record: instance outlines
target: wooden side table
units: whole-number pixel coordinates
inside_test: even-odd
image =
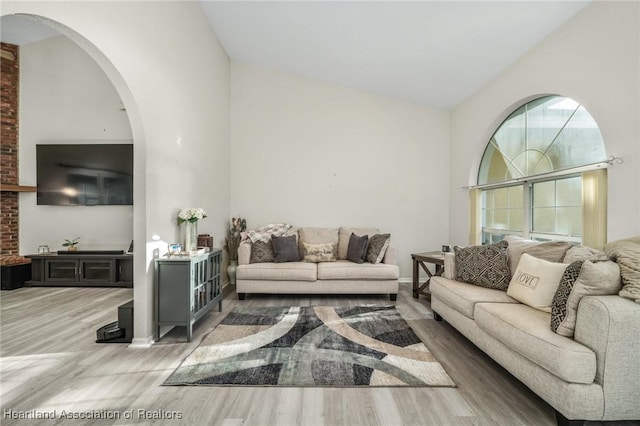
[[[444,257],[442,251],[431,251],[429,252],[424,252],[411,254],[413,262],[413,297],[418,298],[420,294],[430,296],[428,288],[431,277],[436,276],[440,276],[444,271]],[[419,279],[419,266],[427,273],[428,277],[424,283],[420,284]],[[431,273],[426,264],[427,263],[435,264],[435,272]]]

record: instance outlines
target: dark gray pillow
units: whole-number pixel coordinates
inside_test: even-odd
[[[368,236],[357,236],[356,234],[352,233],[350,237],[347,252],[347,260],[354,262],[359,264],[364,263],[366,257],[368,244]]]
[[[299,255],[297,240],[295,234],[290,236],[284,236],[280,237],[272,236],[271,240],[272,242],[274,254],[274,262],[276,263],[295,262],[300,261],[300,253]]]
[[[458,280],[483,287],[502,290],[506,291],[510,282],[510,274],[507,259],[507,253],[508,242],[504,240],[494,244],[474,246],[464,248],[454,247],[456,270]]]
[[[267,263],[274,262],[274,253],[273,246],[271,241],[266,242],[258,240],[258,241],[252,243],[251,248],[250,263]]]
[[[383,259],[387,249],[390,243],[390,234],[375,234],[369,239],[366,257],[367,261],[374,264],[381,263]]]

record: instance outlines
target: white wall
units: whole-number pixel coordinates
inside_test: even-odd
[[[200,231],[213,234],[219,244],[226,230],[229,216],[229,61],[197,2],[37,2],[3,1],[2,14],[21,13],[37,15],[51,20],[58,30],[73,39],[100,65],[114,85],[128,112],[134,143],[134,188],[133,231],[136,244],[134,291],[134,345],[143,345],[152,342],[153,285],[151,268],[154,249],[166,251],[166,244],[178,239],[179,229],[176,223],[176,212],[183,207],[203,207],[210,215],[201,224]]]
[[[36,144],[57,143],[132,143],[132,135],[127,113],[120,110],[123,105],[113,85],[93,59],[67,37],[61,36],[20,46],[20,148],[19,152],[20,176],[19,181],[24,185],[36,185]],[[25,193],[20,196],[20,244],[21,254],[35,253],[39,244],[47,244],[52,251],[59,250],[64,239],[80,237],[79,249],[126,249],[133,236],[133,206],[37,206],[35,193]]]
[[[296,226],[338,227],[343,226],[373,226],[390,233],[393,243],[398,247],[401,276],[407,279],[412,276],[410,253],[438,248],[448,241],[448,211],[447,207],[448,169],[448,113],[303,78],[232,62],[231,130],[231,214],[246,217],[249,229],[272,223],[286,222]]]
[[[625,164],[609,167],[608,220],[608,241],[640,234],[640,95],[640,2],[594,2],[494,80],[455,109],[451,115],[450,207],[451,215],[450,230],[451,240],[458,244],[468,244],[469,205],[467,192],[462,187],[475,184],[479,162],[488,139],[506,116],[521,104],[535,96],[546,94],[558,94],[569,97],[584,105],[595,119],[602,133],[608,154],[623,158]]]

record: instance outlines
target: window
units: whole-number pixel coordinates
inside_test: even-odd
[[[585,206],[584,174],[596,170],[606,173],[607,157],[601,134],[595,121],[582,105],[568,98],[559,96],[547,96],[527,103],[516,110],[501,124],[489,141],[482,158],[478,175],[478,187],[480,191],[481,215],[481,239],[483,243],[495,242],[510,234],[541,240],[563,240],[581,243],[584,237],[583,222],[591,220],[584,215],[593,211],[593,206]],[[600,185],[601,196],[589,202],[602,203],[607,190]]]

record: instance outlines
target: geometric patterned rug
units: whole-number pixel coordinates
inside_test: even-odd
[[[198,346],[165,381],[163,385],[257,386],[318,387],[401,386],[424,387],[428,386],[455,387],[453,381],[393,306],[380,306],[330,307],[317,306],[313,307],[238,307],[207,335]]]

